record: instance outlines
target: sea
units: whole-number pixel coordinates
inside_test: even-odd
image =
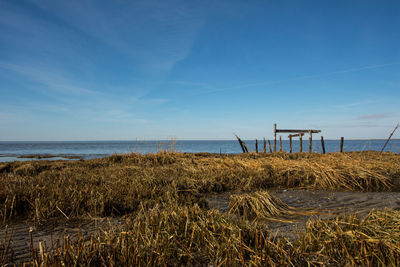
[[[109,156],[113,154],[136,153],[144,154],[155,153],[161,151],[175,151],[185,153],[197,153],[202,152],[228,154],[233,154],[242,153],[242,150],[237,140],[170,140],[148,141],[135,141],[43,141],[29,142],[21,141],[17,142],[7,141],[0,141],[0,162],[36,160],[53,160],[66,159],[70,160],[100,158]],[[364,151],[371,150],[380,151],[387,140],[375,139],[373,140],[344,140],[344,151]],[[326,152],[338,152],[340,149],[340,140],[325,140]],[[391,139],[384,150],[396,153],[400,153],[400,139]],[[312,140],[312,151],[321,153],[322,151],[320,140]],[[243,140],[249,149],[255,151],[255,140]],[[300,147],[299,140],[293,140],[292,149],[293,152],[298,152]],[[282,140],[282,149],[289,153],[289,140]],[[308,140],[303,140],[303,151],[308,151]],[[263,151],[263,140],[258,140],[258,150]],[[32,158],[33,155],[45,157],[40,159]],[[266,149],[269,153],[269,147],[267,142]],[[277,150],[279,150],[279,141],[277,141]],[[72,159],[69,157],[76,157]]]

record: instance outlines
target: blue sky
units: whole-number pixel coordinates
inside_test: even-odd
[[[234,139],[233,132],[245,139],[272,137],[272,125],[276,122],[279,128],[321,128],[325,138],[386,138],[400,118],[399,106],[400,92],[400,1],[343,1],[178,1],[82,0],[78,1],[42,0],[0,0],[0,140],[144,140],[177,138],[181,139]]]

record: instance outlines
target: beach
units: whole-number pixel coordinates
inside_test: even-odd
[[[355,152],[322,154],[312,153],[250,153],[234,155],[202,153],[161,152],[147,155],[133,153],[116,155],[98,159],[71,161],[67,160],[14,162],[0,163],[1,233],[4,237],[2,263],[29,263],[34,265],[83,264],[94,262],[105,264],[209,265],[219,263],[223,265],[279,263],[278,259],[294,264],[305,264],[323,260],[325,264],[339,265],[351,262],[362,264],[369,262],[397,262],[400,258],[400,251],[396,244],[400,231],[395,222],[400,219],[400,156],[390,152]],[[334,244],[343,238],[343,233],[353,233],[348,236],[357,245],[343,244],[349,255],[344,256],[345,250],[319,251],[318,246],[326,246],[326,242]],[[333,231],[328,237],[320,235],[328,230]],[[384,257],[382,253],[391,253],[391,258]],[[360,253],[358,245],[367,247]],[[308,242],[315,242],[311,251]],[[353,228],[347,229],[350,220]],[[310,236],[321,236],[315,240]]]

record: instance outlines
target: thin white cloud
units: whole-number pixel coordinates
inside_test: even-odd
[[[38,66],[34,67],[30,65],[26,64],[14,64],[0,61],[0,68],[6,70],[11,71],[18,74],[23,76],[23,77],[41,84],[50,90],[55,91],[59,93],[65,94],[84,95],[92,95],[97,94],[97,92],[80,86],[75,84],[67,79],[62,75],[61,75],[54,70],[45,69],[41,69]]]
[[[363,100],[365,101],[361,101],[348,103],[336,105],[331,105],[330,107],[337,109],[341,109],[345,110],[354,108],[362,106],[370,105],[371,104],[377,103],[380,101],[376,100]]]
[[[376,113],[374,114],[367,114],[357,117],[357,120],[379,120],[388,118],[393,117],[393,114],[387,113]]]
[[[187,5],[183,1],[173,6],[170,2],[158,1],[134,1],[112,2],[119,8],[108,8],[103,2],[87,0],[79,1],[69,1],[57,2],[44,0],[46,1],[35,1],[39,7],[57,17],[73,27],[104,44],[108,45],[116,51],[130,57],[137,63],[154,71],[162,72],[169,72],[177,62],[187,57],[197,36],[205,21],[205,17],[196,9]]]
[[[241,84],[236,86],[232,86],[223,88],[217,88],[196,93],[200,94],[205,94],[218,92],[225,91],[229,91],[234,90],[243,89],[256,86],[262,86],[276,84],[286,82],[306,79],[315,78],[333,75],[350,73],[357,72],[374,69],[398,65],[400,65],[400,62],[394,62],[390,63],[374,65],[369,65],[357,68],[346,69],[344,70],[339,70],[331,72],[301,76],[285,79],[272,81],[268,81],[255,83],[251,83]]]

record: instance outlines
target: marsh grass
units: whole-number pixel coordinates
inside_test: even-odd
[[[312,220],[307,223],[305,234],[300,237],[294,244],[298,252],[310,255],[309,261],[316,263],[320,262],[337,266],[351,265],[364,266],[399,266],[400,262],[400,212],[393,210],[376,211],[372,210],[365,218],[361,219],[356,214],[352,214],[345,216],[340,216],[334,219],[316,220]]]
[[[1,266],[5,266],[6,264],[12,260],[13,256],[13,251],[11,247],[11,238],[8,231],[7,227],[3,230],[4,234],[1,238],[0,241],[0,264]]]
[[[162,152],[148,155],[133,154],[113,155],[107,158],[82,161],[39,161],[4,163],[0,164],[0,217],[3,224],[17,217],[26,217],[39,223],[49,217],[120,216],[137,212],[140,203],[150,208],[167,198],[177,199],[182,203],[201,203],[203,194],[215,192],[240,191],[249,192],[271,188],[298,188],[359,191],[383,191],[398,190],[400,171],[400,156],[392,153],[334,153],[325,155],[304,153],[290,154],[283,153],[263,154],[225,155],[203,153],[195,154],[185,154],[174,152]]]
[[[296,209],[288,205],[273,194],[267,191],[257,191],[252,193],[240,194],[235,194],[230,196],[228,213],[231,214],[236,215],[242,219],[251,221],[260,220],[269,220],[285,222],[290,222],[297,217],[303,215],[313,215],[318,214],[310,210],[300,209]]]
[[[294,266],[317,265],[399,265],[400,211],[372,211],[364,220],[354,215],[340,216],[333,219],[311,220],[298,239],[289,241],[282,236],[274,235],[268,228],[268,220],[277,218],[287,219],[300,213],[266,191],[270,188],[297,188],[360,191],[390,191],[399,189],[400,156],[392,153],[377,153],[373,152],[317,154],[302,153],[290,154],[285,153],[228,155],[203,153],[189,154],[174,152],[162,152],[154,154],[143,155],[132,153],[85,161],[43,161],[0,163],[0,217],[3,224],[12,224],[13,220],[24,218],[37,224],[44,224],[49,217],[73,219],[115,216],[125,220],[124,225],[101,229],[96,237],[80,236],[74,239],[67,236],[52,244],[40,243],[38,247],[32,245],[30,264],[34,266],[103,266],[164,265],[228,266],[251,265],[259,266],[290,265]],[[204,198],[205,194],[240,190],[244,195],[232,197],[230,211],[225,213],[209,208]],[[12,262],[6,237],[0,245],[0,260]]]
[[[98,236],[85,241],[82,236],[73,241],[67,237],[55,247],[41,250],[35,252],[36,257],[33,262],[35,266],[77,266],[81,265],[98,266],[138,266],[142,265],[161,266],[211,266],[353,266],[357,265],[366,266],[396,266],[400,263],[399,238],[400,212],[392,210],[373,211],[364,219],[360,219],[355,215],[338,216],[332,219],[315,219],[309,221],[304,232],[294,241],[272,235],[265,224],[252,223],[242,220],[237,220],[216,210],[204,210],[195,205],[191,207],[176,206],[168,207],[156,206],[149,210],[141,210],[137,216],[125,224],[125,229],[114,229],[99,232]]]

